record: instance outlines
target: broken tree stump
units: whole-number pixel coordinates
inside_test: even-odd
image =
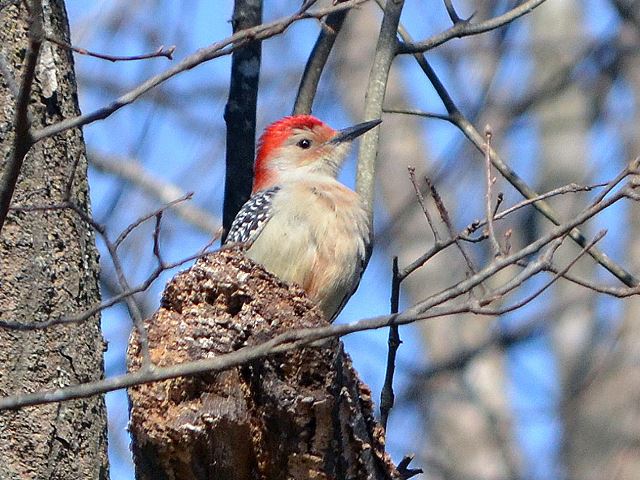
[[[359,379],[339,340],[334,340],[261,359],[226,371],[178,378],[130,388],[132,446],[137,479],[174,480],[396,479],[400,476],[384,450],[384,432],[374,419],[370,390]],[[190,269],[177,275],[166,285],[160,309],[146,321],[152,362],[158,366],[167,366],[202,358],[209,358],[261,343],[289,330],[327,326],[317,308],[297,286],[287,286],[236,250],[227,249],[203,257]],[[127,358],[131,372],[139,369],[142,363],[137,335],[132,335]]]

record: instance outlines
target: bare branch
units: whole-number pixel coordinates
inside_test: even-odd
[[[153,236],[153,253],[157,260],[160,268],[164,267],[165,263],[161,255],[159,241],[161,225],[162,216],[163,212],[161,211],[156,214],[155,219],[156,219],[154,231]]]
[[[594,205],[599,202],[619,184],[622,180],[626,179],[629,175],[636,174],[640,173],[640,157],[638,157],[633,160],[619,173],[615,179],[608,183],[606,187],[596,198],[593,202]]]
[[[380,328],[392,325],[401,325],[421,320],[449,315],[471,312],[483,315],[496,315],[510,310],[513,306],[500,309],[489,309],[481,307],[479,301],[471,299],[460,305],[446,306],[442,304],[459,297],[501,270],[533,254],[554,240],[566,235],[583,222],[626,197],[625,191],[621,191],[597,204],[587,208],[567,223],[554,227],[549,233],[515,253],[507,256],[498,257],[488,266],[476,274],[439,293],[431,296],[399,314],[377,317],[348,324],[334,325],[327,327],[289,331],[261,344],[244,348],[228,354],[164,368],[143,369],[132,373],[118,376],[103,380],[42,392],[27,394],[17,394],[0,398],[0,410],[20,408],[25,406],[56,402],[78,398],[82,398],[139,384],[206,372],[217,372],[238,366],[274,354],[281,353],[329,338],[343,336],[354,332]],[[591,248],[591,241],[584,249]]]
[[[330,14],[323,23],[323,27],[318,37],[311,53],[307,61],[300,83],[293,110],[294,115],[311,113],[314,98],[316,94],[318,83],[336,39],[342,27],[348,11],[342,11]]]
[[[62,40],[49,35],[45,35],[44,39],[61,47],[80,54],[114,62],[123,61],[132,61],[149,59],[153,58],[164,57],[171,60],[176,49],[175,45],[170,47],[160,46],[156,51],[149,53],[131,56],[121,56],[104,54],[93,52],[83,48],[76,47]]]
[[[252,41],[261,40],[275,36],[286,30],[291,24],[304,19],[319,19],[331,13],[353,8],[369,0],[350,0],[330,7],[322,8],[312,11],[300,11],[293,15],[278,20],[241,31],[225,39],[197,51],[174,66],[142,83],[142,84],[115,100],[109,105],[93,112],[65,120],[38,130],[33,135],[33,141],[37,142],[43,139],[60,133],[69,129],[79,127],[108,117],[121,108],[130,104],[153,88],[178,74],[191,69],[201,64],[222,56],[228,55],[236,49],[243,46]]]
[[[602,230],[580,251],[578,255],[562,269],[557,272],[547,283],[527,296],[523,299],[511,305],[497,309],[472,309],[471,313],[494,315],[502,315],[516,310],[529,303],[540,295],[574,266],[576,262],[586,254],[598,241],[604,237],[606,231]],[[563,238],[559,238],[555,245],[551,245],[548,256],[545,256],[538,262],[541,266],[550,262],[550,258],[562,242]],[[539,271],[538,266],[535,269]]]
[[[441,114],[426,112],[414,109],[409,109],[387,108],[383,108],[383,112],[388,113],[405,114],[419,116],[426,118],[430,118],[435,119],[444,120],[452,123],[452,119],[449,115]]]
[[[429,178],[425,178],[431,193],[432,198],[433,198],[442,220],[446,226],[450,237],[463,257],[471,273],[474,274],[477,272],[476,268],[473,262],[462,245],[455,231],[454,227],[444,203],[437,190]]]
[[[493,251],[493,255],[497,256],[501,255],[501,249],[496,237],[493,221],[494,211],[492,197],[492,186],[496,179],[492,176],[491,165],[491,160],[490,156],[492,132],[490,127],[488,124],[485,128],[485,136],[486,140],[485,149],[485,179],[486,183],[485,206],[485,210],[487,221],[489,242]]]
[[[452,0],[444,0],[445,7],[450,18],[453,24],[455,25],[459,23],[464,23],[469,21],[471,19],[464,20],[458,15],[453,5]]]
[[[440,45],[454,38],[461,38],[487,32],[498,28],[509,23],[522,16],[529,13],[544,2],[546,0],[528,0],[502,15],[479,23],[474,24],[469,21],[454,21],[454,25],[450,28],[421,42],[417,42],[413,43],[406,40],[399,45],[397,53],[402,54],[424,52]]]
[[[380,404],[381,423],[386,432],[388,417],[391,409],[393,408],[394,402],[393,379],[395,371],[395,364],[397,352],[401,342],[397,325],[391,325],[389,330],[388,343],[388,352],[386,370],[384,383],[381,391]],[[393,264],[390,314],[397,314],[399,310],[400,287],[401,281],[398,268],[398,256],[393,257]]]
[[[604,187],[610,184],[610,182],[605,182],[589,185],[580,185],[573,183],[551,190],[543,194],[522,201],[513,206],[495,214],[493,219],[498,220],[503,218],[517,210],[541,200],[556,196],[563,195],[569,193],[586,192],[591,191],[596,188]],[[482,226],[484,222],[482,223],[477,226]]]
[[[147,290],[163,271],[172,269],[198,258],[208,253],[208,249],[219,239],[221,233],[220,228],[210,241],[199,253],[173,263],[165,263],[160,256],[159,243],[160,224],[159,219],[163,212],[181,202],[190,199],[192,194],[188,194],[169,203],[149,214],[141,217],[126,227],[114,242],[110,240],[104,227],[97,223],[72,201],[66,201],[59,204],[47,205],[33,205],[12,207],[12,210],[26,212],[71,209],[82,219],[92,226],[103,238],[112,258],[120,286],[121,292],[108,300],[96,305],[84,312],[77,315],[54,318],[42,322],[27,324],[4,320],[0,320],[0,327],[20,331],[43,329],[56,325],[81,322],[87,320],[100,311],[123,301],[133,303],[131,297],[135,294]],[[154,232],[154,252],[159,264],[143,283],[133,288],[129,287],[126,281],[122,282],[124,275],[117,252],[120,245],[132,231],[144,222],[155,217],[156,225]],[[137,307],[133,307],[132,319],[137,311]]]
[[[366,102],[364,116],[364,120],[373,120],[381,118],[383,102],[390,69],[397,47],[397,31],[401,12],[404,4],[404,0],[391,0],[386,3],[384,14],[376,48],[376,52],[370,73],[366,94]],[[369,223],[373,224],[373,209],[375,178],[375,161],[378,149],[379,133],[379,128],[375,127],[361,137],[358,158],[356,182],[356,190],[362,199],[369,213]]]
[[[474,239],[469,238],[468,235],[476,231],[480,228],[486,225],[486,219],[476,221],[469,225],[454,237],[444,241],[436,242],[431,249],[411,263],[400,272],[400,277],[402,280],[419,268],[441,251],[452,245],[458,240],[477,242],[481,241],[487,238],[487,234],[483,234],[479,237]],[[611,182],[605,182],[597,184],[587,185],[569,184],[550,191],[533,198],[524,200],[509,208],[495,215],[493,219],[498,220],[504,219],[508,215],[518,210],[539,200],[556,196],[570,193],[591,191],[596,188],[609,185]],[[511,231],[507,230],[505,234],[507,240],[511,234]],[[506,248],[506,253],[509,253],[510,248]],[[614,178],[613,182],[617,181]]]
[[[131,290],[125,275],[124,270],[117,251],[117,247],[111,240],[104,226],[98,223],[74,202],[67,202],[69,208],[75,212],[79,217],[93,227],[93,228],[102,238],[111,258],[119,285],[123,292]],[[142,354],[145,366],[149,366],[151,361],[149,352],[148,337],[144,327],[142,315],[139,308],[132,295],[123,298],[126,304],[134,325],[139,335]]]
[[[0,233],[6,219],[25,156],[35,141],[31,129],[31,124],[28,109],[32,86],[35,76],[35,71],[42,40],[43,31],[42,20],[42,5],[41,0],[33,0],[31,8],[31,21],[29,31],[29,42],[19,90],[16,101],[14,124],[15,128],[12,149],[0,180]]]
[[[119,235],[114,243],[115,248],[117,249],[130,233],[143,223],[152,218],[157,216],[169,208],[176,207],[181,203],[190,200],[193,195],[192,191],[178,198],[167,203],[155,211],[142,216],[127,226]]]
[[[439,78],[422,53],[415,53],[414,57],[433,86],[448,112],[447,120],[455,125],[474,145],[480,152],[484,153],[484,140],[482,136],[458,108]],[[491,161],[493,165],[501,174],[512,185],[525,197],[530,199],[541,196],[533,189],[514,171],[505,163],[494,150],[490,148]],[[639,280],[632,274],[608,257],[605,253],[595,247],[588,250],[589,255],[627,286],[634,286],[640,284]],[[543,201],[537,201],[533,203],[536,209],[557,226],[561,223],[551,206]],[[570,237],[583,248],[587,244],[587,240],[578,229],[570,233]],[[399,33],[405,41],[410,38],[404,29],[400,28]]]
[[[627,197],[626,192],[621,191],[595,205],[591,206],[585,209],[569,221],[551,229],[549,233],[516,252],[507,256],[498,257],[487,267],[470,277],[450,288],[418,303],[403,313],[399,317],[409,316],[423,313],[432,306],[440,304],[469,291],[497,272],[516,263],[539,250],[552,241],[569,233],[575,228],[605,209]]]
[[[100,171],[116,175],[142,190],[149,195],[164,203],[174,202],[176,198],[186,197],[185,192],[172,183],[160,180],[145,169],[140,163],[133,160],[125,159],[118,160],[99,154],[93,153],[88,156],[90,164]],[[213,214],[192,204],[175,206],[175,213],[184,220],[202,231],[215,236],[220,229],[221,223]],[[193,194],[188,194],[189,198]]]
[[[409,174],[411,182],[413,187],[418,201],[426,218],[429,225],[434,236],[434,240],[437,244],[441,241],[438,233],[436,229],[426,206],[423,195],[420,188],[417,183],[415,176],[415,167],[408,167]]]

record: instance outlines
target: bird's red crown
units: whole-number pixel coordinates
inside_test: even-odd
[[[271,174],[268,167],[268,162],[274,151],[278,149],[291,134],[296,129],[307,129],[311,130],[315,127],[325,125],[322,121],[311,115],[297,115],[285,117],[269,125],[264,131],[259,140],[255,164],[255,171],[253,193],[262,190],[269,183]]]

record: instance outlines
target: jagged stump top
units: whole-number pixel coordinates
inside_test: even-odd
[[[294,350],[222,372],[202,374],[130,388],[132,446],[138,479],[281,479],[394,478],[395,470],[384,452],[384,436],[373,418],[370,391],[358,379],[338,340],[333,339],[317,346]],[[146,321],[152,363],[159,366],[168,366],[192,360],[217,356],[261,343],[292,329],[328,326],[318,309],[298,286],[287,286],[235,249],[225,249],[199,259],[193,267],[177,275],[166,285],[159,310]],[[140,369],[142,359],[136,334],[131,338],[128,356],[130,371]]]

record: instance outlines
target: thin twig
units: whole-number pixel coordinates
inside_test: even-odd
[[[415,175],[415,167],[409,166],[408,170],[410,178],[416,197],[427,220],[431,230],[434,236],[434,241],[438,244],[441,240],[432,220],[425,203],[423,194],[420,188],[417,183]]]
[[[456,232],[445,205],[436,188],[427,176],[426,181],[431,193],[431,195],[440,214],[442,220],[446,226],[450,237],[453,241],[463,257],[471,273],[474,274],[477,272],[476,268],[472,260],[468,255],[465,249],[458,238]]]
[[[83,220],[93,227],[94,229],[102,238],[108,251],[122,292],[131,290],[118,254],[116,245],[111,240],[104,225],[99,224],[91,217],[79,206],[73,202],[69,202],[69,207]],[[132,294],[124,298],[126,304],[134,325],[139,335],[143,361],[143,367],[150,367],[151,363],[151,359],[147,333],[143,321],[142,315]]]
[[[622,180],[626,179],[629,175],[633,174],[637,174],[640,167],[640,157],[638,157],[633,160],[617,175],[615,179],[608,183],[606,188],[594,199],[593,204],[597,204],[619,184]]]
[[[447,121],[451,123],[453,122],[449,115],[443,114],[434,113],[426,112],[420,110],[414,109],[386,108],[383,108],[383,113],[406,114],[420,116],[425,118],[429,118]]]
[[[40,208],[38,206],[22,207],[22,211],[44,209],[71,209],[84,221],[88,223],[102,238],[111,258],[121,292],[121,298],[126,304],[139,335],[144,367],[147,368],[151,366],[151,360],[148,342],[148,338],[141,313],[133,297],[133,290],[127,280],[117,251],[120,244],[135,228],[148,219],[154,217],[156,218],[156,226],[154,232],[154,245],[153,252],[158,260],[159,265],[156,271],[158,276],[164,270],[166,266],[160,254],[159,244],[160,222],[162,212],[174,204],[188,199],[192,195],[188,194],[184,197],[169,203],[150,215],[144,216],[132,223],[120,234],[115,242],[111,241],[105,227],[97,222],[85,212],[82,208],[72,201],[68,200],[60,204],[47,206]],[[26,326],[20,325],[16,327],[15,323],[9,322],[0,322],[0,326],[9,328],[30,329]],[[42,322],[32,328],[44,328],[42,325],[58,323],[69,323],[69,321],[59,320],[55,322]],[[123,292],[129,292],[126,296]]]
[[[492,132],[490,127],[488,124],[485,128],[486,147],[485,160],[485,177],[486,183],[485,206],[485,210],[487,218],[488,235],[494,257],[501,255],[501,249],[496,237],[493,221],[494,211],[492,203],[492,186],[495,180],[492,176],[490,155]]]
[[[498,211],[504,200],[504,196],[503,192],[499,192],[496,199],[496,203],[491,214],[492,218],[495,219],[495,217]]]
[[[442,44],[453,38],[462,38],[468,36],[487,32],[503,26],[524,15],[529,13],[544,2],[546,0],[527,0],[504,14],[476,24],[466,21],[455,22],[452,27],[423,41],[413,43],[405,40],[404,43],[399,44],[398,53],[403,54],[424,52]]]
[[[458,240],[478,242],[487,238],[486,233],[474,239],[468,237],[469,234],[475,232],[486,224],[486,219],[476,221],[465,228],[453,238],[443,241],[435,243],[432,248],[409,265],[400,272],[400,276],[402,280],[418,269],[438,253],[452,245]],[[524,200],[494,216],[494,220],[500,220],[512,213],[539,200],[555,196],[569,193],[590,191],[596,188],[606,186],[610,182],[598,183],[600,184],[584,185],[570,184],[547,192],[535,198]],[[505,234],[505,240],[508,240],[511,234],[510,228]],[[505,252],[508,253],[510,249],[507,242],[505,245]]]
[[[149,59],[153,58],[164,57],[170,60],[173,60],[173,54],[176,50],[176,46],[168,46],[170,47],[161,46],[154,52],[139,55],[127,56],[121,56],[104,54],[93,52],[83,48],[76,47],[67,42],[49,35],[45,35],[44,39],[61,47],[80,54],[114,62],[123,61],[132,61]]]
[[[471,19],[464,20],[458,15],[453,5],[452,0],[444,0],[445,7],[450,18],[453,24],[455,25],[459,23],[464,23],[469,21]]]
[[[311,113],[313,104],[320,78],[336,39],[341,29],[347,14],[348,10],[342,11],[330,14],[323,23],[323,27],[309,56],[300,83],[296,97],[293,110],[294,115]]]
[[[529,303],[534,299],[541,295],[545,291],[572,268],[575,264],[581,258],[601,239],[606,235],[606,230],[602,230],[589,242],[587,244],[567,265],[552,276],[553,277],[541,287],[519,301],[509,306],[500,308],[499,311],[482,309],[478,309],[472,310],[472,313],[483,314],[491,314],[491,315],[499,313],[501,315],[512,312],[520,308]]]
[[[529,199],[526,199],[494,215],[494,220],[502,219],[515,211],[539,201],[552,197],[571,193],[586,192],[591,191],[596,188],[600,188],[609,185],[609,182],[602,182],[600,183],[585,185],[581,185],[573,183],[557,188],[536,196]],[[482,222],[479,226],[485,225]]]
[[[387,423],[389,414],[394,404],[393,378],[395,371],[395,366],[397,351],[401,343],[397,324],[389,326],[388,347],[388,352],[386,370],[384,384],[381,391],[380,403],[381,423],[383,428],[387,431]],[[394,255],[393,262],[390,314],[397,314],[399,310],[400,284],[401,280],[399,276],[398,263],[398,257]]]
[[[161,211],[156,214],[155,219],[156,219],[154,231],[153,236],[153,253],[156,258],[158,262],[158,267],[164,267],[165,263],[161,255],[159,242],[161,223],[163,212]]]
[[[169,208],[191,199],[193,195],[193,192],[189,192],[178,198],[169,202],[152,212],[142,216],[127,226],[119,235],[114,243],[116,250],[134,229],[135,230],[139,225],[156,216]]]
[[[484,153],[484,140],[481,135],[458,108],[445,87],[422,53],[415,53],[414,57],[432,84],[446,109],[448,114],[447,120],[455,125],[474,145],[479,151]],[[512,185],[525,197],[530,199],[541,196],[530,187],[523,179],[504,162],[494,150],[490,148],[491,161],[493,165],[501,174]],[[609,258],[605,253],[595,247],[588,250],[589,255],[623,283],[628,286],[632,287],[640,284],[640,280],[621,266]],[[557,226],[562,224],[557,215],[550,205],[544,201],[535,201],[534,205],[536,209]],[[587,238],[577,229],[569,233],[572,240],[583,248],[587,243]],[[399,33],[406,42],[411,37],[400,28]]]

